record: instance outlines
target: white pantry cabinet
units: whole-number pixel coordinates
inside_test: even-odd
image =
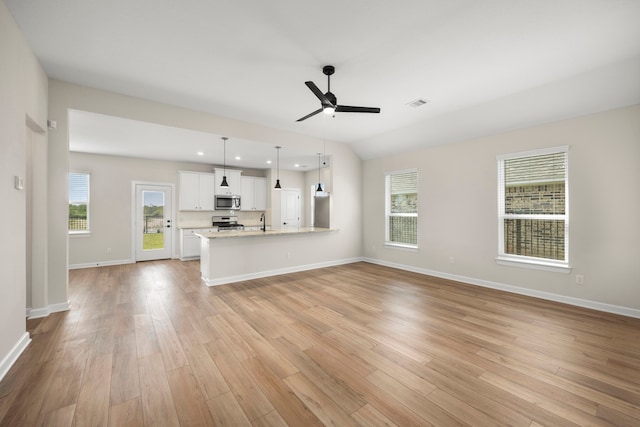
[[[241,181],[241,211],[265,211],[267,207],[267,179],[260,177],[252,177],[242,176]]]
[[[179,171],[179,210],[186,211],[214,211],[215,178],[214,174],[207,173]]]

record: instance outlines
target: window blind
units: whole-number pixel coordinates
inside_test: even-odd
[[[566,176],[566,152],[560,152],[519,158],[508,159],[504,161],[504,169],[505,185],[511,185],[529,183],[560,182],[564,181]]]
[[[73,204],[74,203],[87,203],[89,199],[89,174],[76,172],[70,172],[69,175],[69,202]]]

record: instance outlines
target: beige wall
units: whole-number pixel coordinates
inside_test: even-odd
[[[417,270],[491,286],[519,287],[522,292],[545,297],[547,293],[577,304],[582,300],[597,303],[588,305],[606,309],[606,304],[633,309],[635,315],[640,314],[640,284],[637,264],[640,259],[640,134],[640,105],[502,134],[363,162],[363,251],[365,256],[378,262],[402,265]],[[569,144],[570,262],[572,273],[566,274],[497,265],[497,155]],[[384,247],[384,171],[417,168],[419,175],[419,251],[410,251]],[[575,274],[584,274],[585,285],[580,286],[575,283]],[[455,257],[455,264],[449,264],[449,257]]]
[[[131,203],[132,181],[173,184],[175,189],[173,200],[177,208],[178,188],[178,170],[186,170],[211,173],[212,167],[204,164],[171,162],[78,153],[69,153],[69,170],[88,171],[91,175],[90,213],[91,229],[90,235],[69,235],[69,266],[103,265],[131,261],[135,258],[131,252],[131,239],[132,231],[131,222],[132,208]],[[173,228],[174,243],[178,243],[177,229]],[[179,245],[175,244],[175,250],[179,249]],[[107,253],[107,248],[111,248],[111,253]]]
[[[0,271],[2,275],[0,282],[0,379],[28,341],[25,325],[27,278],[26,272],[27,230],[27,200],[33,193],[42,194],[45,190],[40,187],[45,183],[40,181],[25,183],[25,190],[14,189],[14,176],[19,176],[26,180],[27,174],[33,167],[26,167],[32,156],[27,157],[27,141],[35,142],[35,148],[46,145],[47,77],[7,9],[4,2],[0,2],[0,56],[2,63],[0,67],[0,198],[2,205],[0,220],[5,226],[0,251]],[[29,217],[29,222],[41,223],[47,212],[38,212]],[[45,259],[37,259],[39,267],[45,263]],[[40,235],[40,241],[46,242],[46,236]],[[41,152],[35,155],[40,158]]]

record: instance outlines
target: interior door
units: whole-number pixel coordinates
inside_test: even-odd
[[[171,218],[172,208],[172,187],[165,185],[156,185],[136,184],[135,229],[136,251],[136,261],[143,261],[172,258],[172,247],[173,226]]]
[[[281,229],[297,229],[300,225],[300,189],[283,189],[281,192]]]

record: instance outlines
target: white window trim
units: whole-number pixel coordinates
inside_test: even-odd
[[[385,239],[384,246],[389,247],[414,251],[419,250],[419,233],[416,237],[416,245],[389,241],[389,217],[393,216],[398,217],[406,216],[407,217],[419,217],[419,213],[404,213],[390,214],[390,179],[387,179],[390,175],[415,172],[417,176],[417,182],[416,186],[418,187],[419,176],[417,168],[412,168],[406,169],[388,171],[385,172],[385,213],[384,217],[385,223]],[[417,188],[417,191],[419,195],[419,189]],[[419,209],[419,203],[418,205],[418,211]]]
[[[562,273],[570,273],[572,269],[569,264],[569,191],[569,164],[568,160],[569,146],[565,145],[496,156],[497,161],[498,173],[497,185],[498,189],[498,255],[495,262],[500,265],[525,268]],[[565,235],[565,260],[563,261],[509,254],[504,254],[504,219],[515,218],[524,218],[520,215],[504,214],[504,207],[504,161],[509,159],[542,155],[555,153],[562,152],[567,154],[565,202],[565,215],[528,215],[526,219],[537,219],[558,220],[563,219],[565,223],[564,231]]]

